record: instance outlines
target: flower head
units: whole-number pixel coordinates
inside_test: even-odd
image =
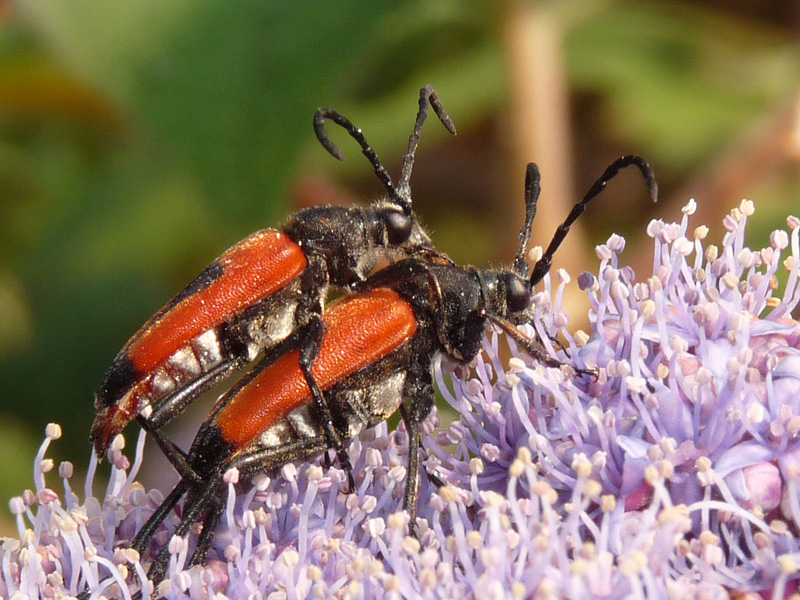
[[[402,504],[408,449],[405,428],[389,433],[385,423],[364,433],[350,445],[357,488],[347,495],[344,473],[312,461],[237,484],[230,472],[226,510],[205,565],[185,569],[197,532],[187,540],[171,536],[180,515],[171,515],[143,557],[124,547],[162,498],[135,483],[144,437],[140,437],[132,467],[117,444],[112,452],[112,476],[102,500],[92,496],[90,473],[82,504],[71,487],[71,465],[61,464],[62,494],[45,486],[52,465],[43,455],[57,432],[53,427],[35,462],[35,488],[10,501],[20,538],[4,540],[0,549],[0,597],[77,595],[88,583],[95,596],[128,597],[141,585],[145,596],[151,592],[144,574],[153,555],[166,545],[172,554],[168,575],[156,591],[174,598],[351,598],[455,597],[496,598],[726,598],[735,592],[769,591],[776,598],[797,590],[800,561],[800,349],[800,326],[790,315],[800,299],[800,219],[789,218],[789,232],[774,232],[767,247],[756,251],[744,246],[745,224],[754,207],[745,201],[725,219],[722,246],[703,246],[707,227],[688,228],[694,202],[690,202],[680,223],[651,222],[648,232],[655,242],[653,274],[639,282],[631,269],[620,265],[625,240],[616,235],[598,249],[599,270],[577,278],[591,300],[591,332],[571,332],[560,300],[570,277],[560,271],[536,297],[536,318],[526,331],[565,366],[551,369],[516,351],[507,365],[499,356],[503,335],[489,333],[480,359],[469,370],[439,361],[435,371],[438,388],[459,417],[443,428],[435,411],[425,424],[425,466],[431,477],[422,476],[417,537],[411,537]],[[776,278],[781,267],[789,273],[781,293]]]

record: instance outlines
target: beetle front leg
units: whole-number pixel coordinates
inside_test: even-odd
[[[295,317],[296,322],[304,324],[296,334],[299,340],[299,365],[322,419],[330,448],[334,449],[341,467],[346,472],[351,489],[354,489],[354,480],[350,461],[341,438],[333,423],[333,418],[324,395],[311,371],[314,363],[319,353],[324,335],[324,327],[321,316],[324,308],[324,299],[321,295],[307,294],[301,300],[296,310]],[[316,289],[326,289],[330,279],[324,264],[319,259],[311,258],[307,270],[307,286]],[[324,458],[326,467],[331,467],[331,462],[327,453]]]

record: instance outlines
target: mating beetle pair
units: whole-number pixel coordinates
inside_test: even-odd
[[[409,461],[404,504],[414,530],[419,480],[420,425],[435,403],[432,370],[437,351],[465,364],[476,358],[486,326],[492,322],[510,335],[527,353],[549,364],[557,364],[515,327],[532,321],[532,289],[549,271],[553,255],[587,205],[623,167],[636,166],[644,175],[651,198],[656,199],[656,185],[650,166],[638,156],[626,155],[611,164],[569,214],[532,270],[525,256],[540,190],[538,167],[528,165],[525,189],[526,215],[512,269],[492,270],[460,267],[435,250],[413,216],[408,185],[420,130],[430,105],[449,130],[455,131],[430,87],[421,90],[420,108],[396,188],[359,130],[337,112],[318,110],[314,123],[318,138],[333,155],[340,156],[323,129],[325,118],[345,127],[358,142],[388,191],[388,201],[363,210],[349,210],[324,207],[298,213],[281,232],[256,233],[228,251],[142,329],[117,356],[96,397],[98,413],[92,436],[98,453],[133,417],[154,434],[183,475],[179,483],[134,538],[132,547],[144,552],[160,524],[184,494],[189,494],[176,534],[184,535],[204,516],[204,525],[191,563],[203,561],[222,511],[221,490],[225,471],[236,466],[244,477],[332,449],[353,483],[344,444],[360,432],[400,410],[409,434]],[[254,368],[220,398],[185,456],[157,432],[204,390],[264,352]],[[170,555],[164,548],[151,567],[150,576],[156,582],[162,578]],[[351,292],[324,310],[324,301],[329,283]],[[395,262],[372,274],[376,259],[384,256]],[[351,240],[354,229],[364,234]],[[140,413],[151,404],[149,417]]]
[[[300,328],[307,332],[301,366],[309,385],[314,386],[308,369],[322,333],[320,321],[329,284],[345,289],[365,280],[380,259],[434,253],[429,238],[417,222],[412,211],[409,183],[420,131],[426,119],[429,105],[452,134],[456,130],[439,102],[435,91],[427,85],[420,93],[420,107],[403,165],[399,185],[395,185],[360,131],[338,112],[320,108],[315,115],[314,126],[318,139],[329,152],[341,160],[343,156],[328,138],[323,123],[328,118],[345,128],[360,145],[386,189],[388,198],[367,208],[313,207],[294,214],[281,230],[268,229],[254,233],[225,252],[135,334],[115,358],[95,395],[96,417],[91,434],[97,455],[103,457],[112,439],[134,418],[167,450],[168,442],[157,431],[201,394]],[[332,419],[321,398],[316,397],[330,440],[340,451],[343,444],[330,424]],[[147,417],[140,415],[145,408],[152,411]]]

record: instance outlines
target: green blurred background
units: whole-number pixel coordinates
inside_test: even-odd
[[[49,455],[86,465],[93,391],[117,351],[142,323],[225,249],[254,230],[277,225],[293,210],[313,203],[365,201],[382,191],[356,146],[338,130],[331,133],[349,159],[338,164],[314,142],[311,115],[321,104],[339,109],[361,127],[392,173],[396,173],[415,114],[420,86],[432,83],[460,132],[452,139],[434,119],[424,130],[412,185],[416,207],[440,247],[459,261],[486,265],[510,259],[521,214],[524,164],[532,159],[542,166],[544,188],[535,239],[544,244],[555,225],[606,164],[622,153],[636,152],[650,159],[662,188],[662,204],[650,205],[636,176],[625,175],[598,201],[559,257],[573,275],[597,266],[591,249],[615,231],[630,237],[626,255],[641,275],[648,275],[649,241],[641,236],[649,218],[680,219],[679,208],[692,196],[701,204],[694,224],[708,223],[719,240],[721,217],[743,197],[754,198],[758,209],[749,237],[758,248],[798,205],[798,107],[800,7],[796,2],[735,0],[707,2],[629,1],[496,2],[456,0],[298,2],[175,0],[41,2],[0,0],[0,437],[0,503],[31,485],[31,463],[47,422],[61,422],[65,434]]]

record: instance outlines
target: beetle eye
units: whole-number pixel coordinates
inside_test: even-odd
[[[506,302],[509,312],[514,313],[521,312],[525,310],[529,307],[531,298],[530,290],[526,281],[517,276],[509,273],[506,279],[506,285],[507,295]]]
[[[412,233],[413,223],[411,216],[402,212],[390,211],[386,211],[385,216],[386,229],[389,244],[395,246],[401,245],[408,241]]]

